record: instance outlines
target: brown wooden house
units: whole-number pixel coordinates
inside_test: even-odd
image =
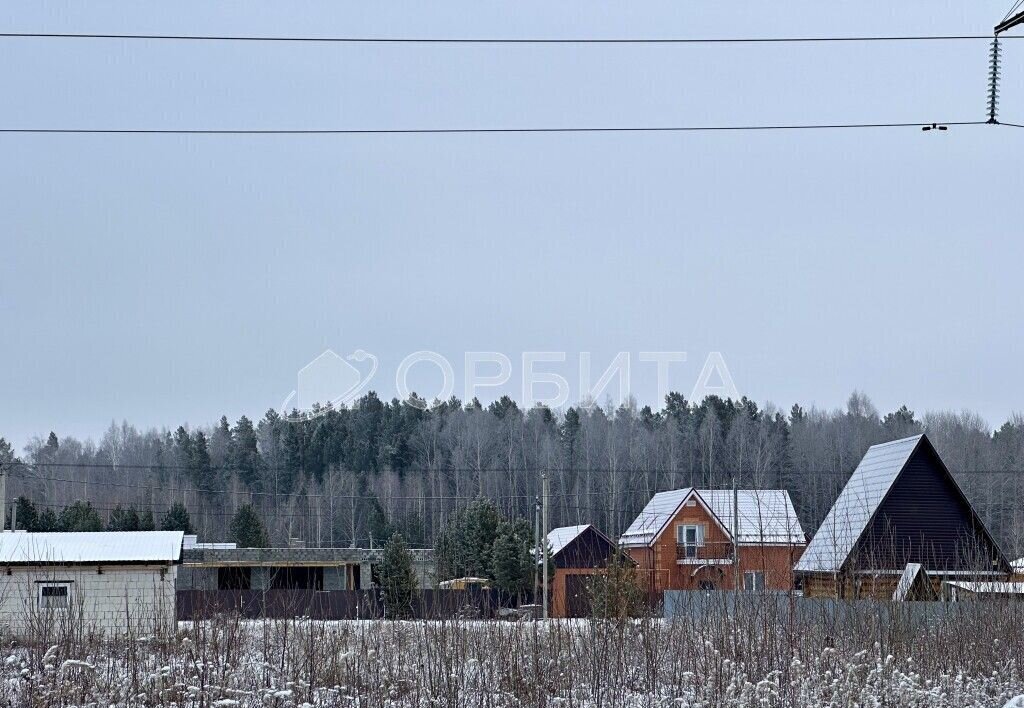
[[[549,556],[553,574],[551,581],[551,599],[550,616],[557,618],[590,616],[590,601],[589,582],[595,575],[605,572],[609,562],[621,552],[609,538],[591,524],[555,528],[548,534]],[[620,556],[623,561],[632,565],[631,561],[624,556]]]
[[[870,447],[794,569],[807,595],[848,598],[900,599],[911,576],[926,576],[930,587],[926,595],[937,596],[944,580],[1001,581],[1010,578],[1010,563],[924,434]]]
[[[731,590],[737,587],[750,590],[786,590],[793,587],[792,567],[804,549],[806,539],[787,492],[783,490],[704,490],[687,488],[657,493],[620,539],[620,545],[638,565],[640,575],[651,591],[714,589]]]

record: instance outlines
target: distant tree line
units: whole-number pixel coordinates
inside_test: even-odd
[[[243,415],[232,425],[225,416],[212,427],[140,431],[128,423],[112,424],[98,443],[50,434],[31,441],[21,456],[0,438],[0,463],[10,470],[7,496],[31,499],[48,527],[94,525],[97,515],[104,527],[134,525],[131,507],[142,526],[159,526],[176,503],[188,511],[189,525],[205,541],[227,540],[240,532],[235,519],[245,506],[246,528],[257,518],[270,545],[283,545],[296,538],[310,545],[380,547],[397,532],[411,548],[444,544],[446,530],[475,499],[490,499],[503,519],[531,522],[543,472],[550,478],[552,526],[592,522],[613,537],[623,531],[655,491],[686,486],[788,488],[805,531],[813,532],[869,445],[926,431],[985,520],[1012,551],[1024,551],[1024,505],[1020,504],[1024,463],[1024,417],[1016,414],[993,432],[979,416],[968,412],[937,412],[918,417],[906,407],[882,415],[863,394],[853,393],[843,409],[831,411],[794,405],[788,412],[745,399],[725,400],[711,396],[696,404],[672,392],[658,411],[629,402],[617,407],[581,404],[558,412],[540,406],[524,409],[505,396],[485,407],[478,401],[383,401],[371,392],[348,407],[318,410],[318,414],[293,423],[271,410],[255,423]]]
[[[181,502],[173,502],[157,527],[151,508],[140,512],[130,505],[126,507],[116,504],[105,519],[88,501],[75,501],[56,514],[49,508],[38,511],[34,503],[26,497],[20,495],[14,502],[14,511],[6,517],[7,527],[34,532],[89,532],[112,531],[181,531],[187,534],[194,534],[190,513]],[[254,548],[269,547],[269,538],[259,515],[251,505],[247,504],[239,508],[231,522],[230,529],[230,540],[242,547]]]

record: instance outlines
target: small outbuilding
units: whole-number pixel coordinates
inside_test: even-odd
[[[923,593],[922,573],[931,587],[928,595],[938,595],[943,581],[1006,581],[1011,574],[1011,564],[924,434],[870,447],[796,565],[795,572],[802,581],[805,595],[823,597],[895,599],[905,590],[910,594]]]
[[[63,633],[142,637],[173,631],[175,626],[175,579],[182,552],[183,533],[174,531],[33,533],[6,531],[0,534],[0,624],[19,637],[52,641]]]
[[[612,561],[616,559],[632,567],[634,563],[626,557],[608,537],[591,524],[554,528],[547,536],[550,563],[554,573],[551,583],[551,599],[550,616],[555,618],[574,617],[585,617],[591,615],[590,600],[590,582],[594,576],[604,573]]]

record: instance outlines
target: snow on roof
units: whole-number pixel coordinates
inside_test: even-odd
[[[923,565],[919,563],[908,563],[904,570],[895,590],[892,599],[900,602],[905,601],[916,579],[923,571]]]
[[[131,563],[136,562],[172,563],[180,560],[184,533],[177,531],[133,531],[129,532],[86,532],[0,533],[0,565],[31,564]]]
[[[654,541],[668,522],[675,516],[680,506],[693,490],[692,487],[656,493],[620,538],[620,543],[631,546],[640,545],[647,545]]]
[[[183,541],[183,550],[236,550],[238,545],[234,542],[198,542],[198,535],[192,534],[185,534]]]
[[[975,581],[945,581],[944,584],[973,593],[984,594],[998,594],[1002,595],[1017,594],[1024,594],[1024,582]]]
[[[741,544],[775,543],[784,544],[803,544],[805,540],[803,531],[787,490],[766,490],[738,490],[736,504],[738,511],[737,541]],[[701,489],[696,491],[719,518],[728,531],[732,534],[734,501],[732,490],[707,490]]]
[[[801,544],[805,541],[802,529],[787,490],[737,490],[738,521],[737,540],[740,544]],[[716,517],[730,536],[733,531],[733,513],[734,499],[732,490],[718,490],[686,488],[656,493],[620,539],[622,544],[628,546],[648,545],[658,537],[691,494],[695,494]]]
[[[558,553],[588,528],[592,525],[585,524],[583,525],[561,527],[553,529],[548,533],[547,538],[549,549],[549,555],[553,556]]]
[[[797,572],[838,572],[868,525],[875,512],[918,445],[924,435],[918,435],[870,447],[855,470],[795,567]]]

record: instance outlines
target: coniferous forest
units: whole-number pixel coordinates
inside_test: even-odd
[[[1024,545],[1024,512],[1020,504],[1024,463],[1024,416],[1015,415],[994,430],[970,412],[917,414],[905,407],[881,414],[864,394],[854,392],[843,409],[779,408],[710,397],[696,404],[673,392],[660,410],[628,404],[618,407],[571,407],[563,411],[523,409],[506,396],[484,407],[478,401],[386,402],[371,392],[350,406],[293,422],[270,410],[259,420],[222,418],[215,426],[140,431],[128,423],[112,424],[98,443],[51,434],[33,439],[21,452],[0,438],[0,462],[9,471],[7,499],[19,498],[20,529],[188,528],[210,542],[241,536],[277,546],[297,538],[309,545],[380,546],[397,530],[411,547],[433,546],[452,515],[478,498],[492,499],[503,517],[532,522],[543,473],[549,477],[551,526],[592,523],[613,536],[624,530],[654,492],[686,486],[789,489],[805,532],[813,533],[866,449],[872,444],[926,431],[972,501],[1009,552],[1018,553]]]

